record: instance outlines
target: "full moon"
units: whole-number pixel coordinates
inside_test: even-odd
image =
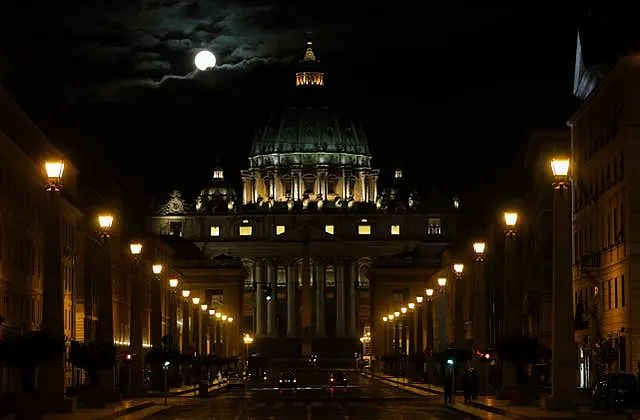
[[[216,63],[216,59],[215,55],[211,52],[207,50],[203,50],[198,53],[195,57],[194,62],[197,69],[201,71],[204,71],[215,67]]]

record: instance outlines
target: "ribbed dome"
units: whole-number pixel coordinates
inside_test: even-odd
[[[267,123],[264,129],[257,130],[252,146],[251,157],[268,154],[277,154],[301,152],[311,153],[315,152],[351,154],[357,155],[370,156],[369,150],[365,134],[360,125],[351,119],[341,116],[332,108],[328,106],[288,106],[282,113],[274,115]]]

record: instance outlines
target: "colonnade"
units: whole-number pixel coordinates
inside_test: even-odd
[[[310,198],[316,200],[321,199],[326,200],[330,198],[329,188],[330,180],[338,180],[333,191],[334,196],[339,196],[344,199],[352,199],[358,202],[374,202],[377,197],[378,170],[364,167],[360,168],[355,168],[348,166],[335,167],[324,164],[317,164],[311,169],[298,165],[284,167],[274,166],[263,169],[242,170],[243,186],[243,204],[258,202],[259,198],[265,201],[271,199],[278,201],[286,201],[290,199],[294,201],[303,200],[305,195],[305,178],[309,179],[313,178],[313,192]]]
[[[280,295],[285,295],[286,309],[283,314],[286,319],[286,337],[300,337],[306,335],[321,337],[327,336],[327,294],[333,292],[335,303],[335,337],[358,337],[358,302],[357,287],[359,271],[358,261],[354,259],[315,259],[311,260],[295,259],[262,258],[254,261],[249,270],[250,280],[255,286],[254,328],[256,337],[278,337],[276,314]],[[272,292],[270,300],[265,299],[265,289],[270,286]],[[304,281],[304,270],[309,270],[308,283]],[[312,320],[311,325],[304,325],[306,319]],[[283,288],[287,293],[282,293]],[[309,264],[308,268],[303,266]]]

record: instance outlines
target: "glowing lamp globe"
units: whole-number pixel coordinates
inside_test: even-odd
[[[197,69],[201,71],[205,71],[215,67],[216,63],[216,59],[215,55],[211,52],[207,50],[200,51],[195,57],[194,63]]]

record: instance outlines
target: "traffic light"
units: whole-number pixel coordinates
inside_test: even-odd
[[[455,346],[451,345],[446,349],[445,354],[445,361],[447,366],[451,367],[455,366],[456,362],[456,351]]]
[[[270,284],[268,284],[264,291],[264,299],[267,301],[271,301],[272,297],[272,288]]]

